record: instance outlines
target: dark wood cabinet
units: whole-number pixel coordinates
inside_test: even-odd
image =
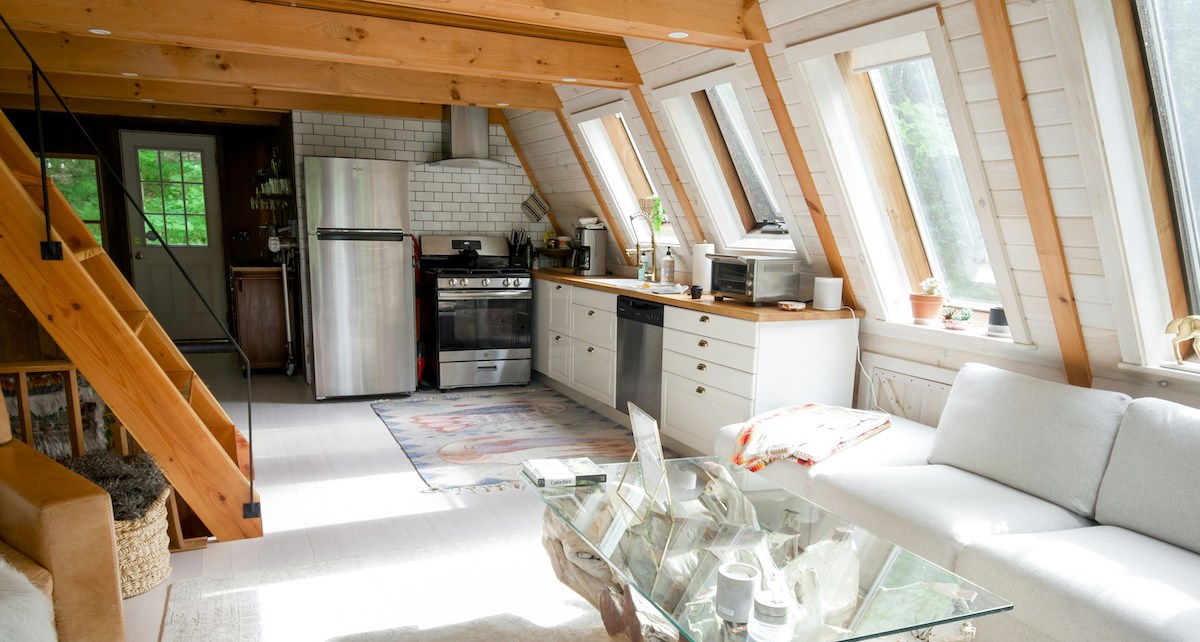
[[[239,343],[248,356],[253,369],[284,368],[287,364],[287,325],[289,318],[285,310],[285,300],[289,303],[294,300],[291,291],[284,297],[282,266],[264,267],[232,267],[230,277],[233,297],[236,334]],[[289,287],[294,282],[293,273],[288,273]]]

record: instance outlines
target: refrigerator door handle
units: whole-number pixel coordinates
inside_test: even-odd
[[[404,241],[408,234],[392,230],[357,230],[335,229],[317,229],[316,236],[318,240],[373,241]]]

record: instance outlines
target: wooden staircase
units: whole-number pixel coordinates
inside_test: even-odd
[[[261,518],[244,518],[242,504],[259,499],[250,495],[249,481],[237,462],[236,427],[122,274],[54,185],[50,187],[50,212],[54,239],[63,242],[63,261],[42,261],[40,247],[46,236],[39,162],[5,116],[0,114],[0,273],[56,342],[85,376],[141,447],[152,454],[176,491],[212,535],[222,541],[262,536]]]

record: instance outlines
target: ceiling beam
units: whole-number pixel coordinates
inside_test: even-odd
[[[483,18],[585,32],[603,33],[617,36],[679,42],[722,49],[743,50],[754,44],[771,42],[758,2],[739,0],[427,0],[369,0],[377,4],[438,11]],[[674,40],[668,36],[673,32],[685,32],[688,37]]]
[[[360,65],[220,51],[206,49],[34,32],[18,32],[19,37],[43,70],[117,77],[121,73],[135,73],[142,79],[237,85],[255,88],[423,103],[471,105],[494,107],[503,102],[515,108],[553,110],[562,105],[551,84],[407,71]],[[29,69],[29,62],[10,38],[0,38],[0,68]]]
[[[96,76],[47,72],[46,76],[63,97],[115,100],[272,111],[304,110],[440,120],[443,106],[438,105],[369,99],[341,96],[262,90],[236,86],[204,85],[133,78],[110,79]],[[23,94],[33,92],[29,71],[0,70],[0,92]],[[45,103],[54,99],[44,89],[42,99]]]
[[[99,99],[75,98],[66,98],[67,107],[75,114],[154,118],[250,125],[278,126],[281,122],[281,112],[202,107]],[[32,94],[0,93],[0,108],[30,110],[35,108]],[[55,112],[63,111],[57,101],[43,98],[41,105],[43,110]]]
[[[84,37],[92,27],[109,30],[113,39],[310,59],[420,71],[556,83],[568,77],[583,85],[622,88],[641,81],[629,50],[625,48],[498,33],[462,28],[235,0],[206,0],[202,2],[163,2],[155,0],[125,0],[121,2],[82,2],[78,0],[6,0],[3,15],[14,28],[27,31],[60,32]]]

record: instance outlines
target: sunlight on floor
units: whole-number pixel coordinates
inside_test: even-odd
[[[427,493],[419,492],[426,487],[418,473],[411,471],[289,484],[278,492],[303,497],[317,495],[338,500],[323,503],[320,511],[314,510],[290,515],[285,511],[265,511],[264,532],[275,533],[430,513],[453,510],[461,506],[451,494]],[[269,509],[275,499],[275,487],[260,487],[260,494],[265,508]]]

